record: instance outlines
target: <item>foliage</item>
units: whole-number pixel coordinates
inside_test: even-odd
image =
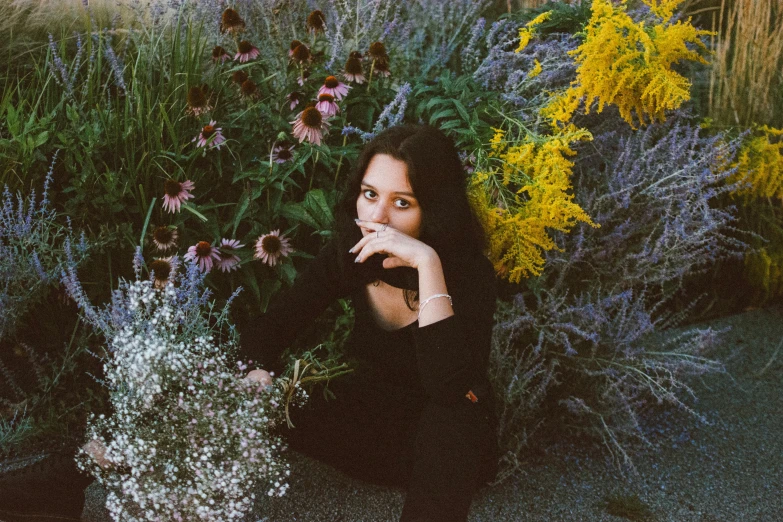
[[[572,53],[578,66],[577,77],[569,89],[549,102],[542,110],[542,115],[551,120],[554,127],[569,122],[584,97],[585,110],[588,114],[593,101],[597,100],[599,114],[607,103],[616,105],[625,121],[634,128],[634,112],[640,125],[646,125],[645,117],[653,120],[664,121],[666,110],[676,109],[690,97],[690,81],[671,68],[680,60],[692,60],[707,63],[699,53],[686,47],[689,43],[706,50],[700,36],[711,34],[681,21],[671,23],[672,9],[680,2],[670,1],[644,0],[659,21],[647,29],[644,21],[636,22],[625,12],[625,0],[617,6],[607,0],[595,0],[592,4],[592,17],[585,30],[585,41]]]

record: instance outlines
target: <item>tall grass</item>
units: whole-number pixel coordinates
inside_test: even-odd
[[[716,122],[748,126],[754,122],[778,126],[783,124],[783,107],[778,107],[779,91],[783,86],[783,6],[779,0],[722,0],[719,12],[713,11],[713,27],[720,29],[720,36],[714,48],[715,52],[709,90],[709,113]]]

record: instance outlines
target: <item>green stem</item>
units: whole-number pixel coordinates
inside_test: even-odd
[[[312,188],[313,180],[315,176],[316,172],[317,165],[320,153],[319,149],[318,151],[317,149],[316,154],[316,155],[314,159],[314,165],[312,174],[310,180],[308,190],[309,192]]]
[[[374,58],[371,65],[371,69],[369,75],[368,82],[367,91],[369,94],[370,87],[372,80],[374,70],[374,66],[376,61]]]
[[[341,153],[339,159],[335,177],[334,182],[335,189],[337,186],[337,182],[339,174],[343,160],[344,154]],[[347,135],[344,135],[343,144],[343,149],[346,145],[347,141]]]

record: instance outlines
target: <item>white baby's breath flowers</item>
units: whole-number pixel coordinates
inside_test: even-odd
[[[268,495],[284,495],[290,470],[279,456],[285,445],[269,431],[284,419],[284,390],[276,385],[259,394],[252,384],[243,380],[244,368],[231,366],[229,354],[234,348],[234,338],[225,331],[225,309],[214,325],[195,303],[207,303],[191,278],[175,289],[173,276],[163,289],[156,289],[152,280],[123,283],[113,296],[109,331],[104,331],[108,346],[104,366],[113,414],[89,417],[86,443],[76,458],[81,469],[91,472],[108,491],[106,506],[114,521],[214,521],[244,519],[256,499],[252,492],[266,485]],[[301,404],[307,397],[303,390],[293,399]]]

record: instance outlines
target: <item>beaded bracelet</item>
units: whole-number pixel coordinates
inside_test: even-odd
[[[453,307],[452,299],[450,295],[446,294],[436,294],[429,297],[420,305],[418,314],[417,319],[421,317],[420,316],[425,307],[428,303],[431,300],[440,297],[446,297],[449,299],[450,303]]]

